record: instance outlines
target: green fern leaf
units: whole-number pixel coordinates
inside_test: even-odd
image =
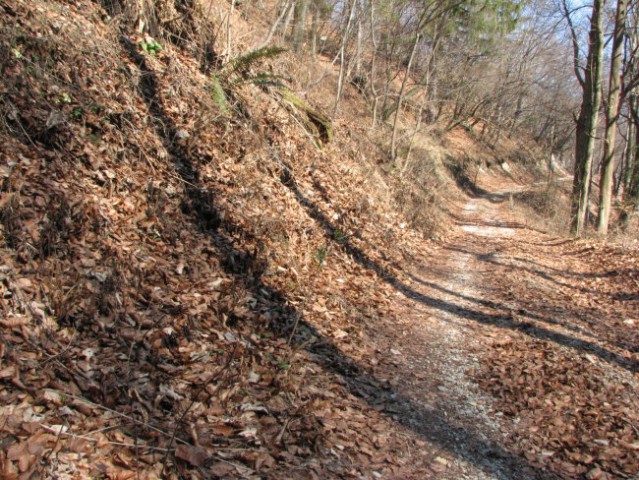
[[[269,46],[256,49],[233,59],[223,67],[223,73],[227,76],[234,74],[246,75],[251,67],[255,65],[259,61],[275,57],[287,51],[285,48],[276,46]]]
[[[212,74],[211,77],[211,96],[213,100],[218,107],[223,113],[228,114],[230,113],[230,110],[226,93],[219,78]]]
[[[249,83],[260,86],[265,85],[275,86],[279,88],[286,88],[286,82],[291,82],[291,77],[286,76],[282,75],[278,75],[267,73],[258,73],[258,74],[246,76],[237,80],[233,84],[234,86]]]

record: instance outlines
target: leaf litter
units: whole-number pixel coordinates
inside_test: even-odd
[[[398,301],[398,281],[419,289],[409,276],[414,259],[430,259],[433,280],[449,254],[403,223],[383,179],[358,153],[357,137],[366,138],[365,128],[337,129],[335,141],[318,151],[274,96],[247,84],[237,95],[251,119],[223,119],[207,96],[208,80],[191,56],[169,44],[153,57],[129,50],[143,38],[126,40],[94,3],[14,2],[2,6],[0,48],[4,69],[0,152],[2,229],[0,372],[0,477],[109,478],[456,478],[454,437],[438,441],[410,422],[448,400],[436,386],[437,361],[407,372],[407,359],[425,356],[407,334],[416,305]],[[479,385],[497,399],[495,407],[519,420],[504,448],[523,453],[526,460],[568,478],[630,478],[637,473],[636,375],[594,354],[559,349],[550,342],[509,331],[510,340],[491,336],[489,326],[482,332],[494,341],[477,354],[483,367],[476,377]],[[545,239],[548,277],[560,276],[563,285],[539,285],[539,272],[513,267],[494,284],[494,295],[511,299],[515,311],[537,312],[539,291],[546,295],[541,314],[561,309],[580,336],[622,362],[636,361],[636,254],[589,242],[560,243]],[[553,272],[558,256],[581,269],[566,278]],[[510,256],[539,258],[537,250],[523,247],[517,236]],[[425,405],[407,412],[402,393]],[[56,62],[29,63],[28,59],[50,57]],[[525,286],[511,276],[528,275]],[[10,54],[17,47],[23,59]]]

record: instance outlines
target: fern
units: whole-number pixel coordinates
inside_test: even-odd
[[[211,76],[211,82],[212,86],[211,91],[211,96],[213,100],[218,107],[223,113],[228,114],[230,113],[230,110],[226,93],[219,78],[213,74]]]
[[[259,48],[237,57],[228,62],[223,68],[223,71],[227,77],[233,74],[238,74],[243,76],[247,75],[249,69],[259,61],[275,57],[286,51],[286,48],[275,46],[268,46],[266,47]]]
[[[246,76],[242,78],[240,78],[233,82],[233,85],[240,85],[246,83],[251,83],[259,86],[264,85],[268,85],[275,86],[279,88],[285,88],[285,82],[291,82],[291,78],[287,76],[271,74],[269,73],[258,73],[258,74]]]
[[[233,88],[244,83],[251,83],[257,85],[272,85],[281,88],[285,87],[283,82],[290,81],[290,78],[265,72],[251,75],[248,71],[259,61],[275,57],[286,51],[285,48],[273,46],[274,47],[262,47],[235,58],[228,62],[214,74],[211,74],[211,97],[220,110],[227,115],[231,113],[227,91],[231,93]]]

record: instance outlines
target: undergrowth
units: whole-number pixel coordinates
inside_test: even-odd
[[[527,219],[529,225],[549,233],[563,235],[568,234],[568,230],[570,215],[570,196],[565,185],[555,182],[550,182],[547,186],[529,189],[525,191],[513,194],[513,200],[515,204],[522,212],[522,216]]]
[[[235,88],[243,84],[249,83],[258,86],[271,86],[284,87],[284,82],[289,82],[291,77],[265,72],[251,72],[260,62],[275,58],[287,51],[284,47],[268,46],[256,49],[234,57],[210,75],[211,83],[211,97],[220,110],[227,114],[231,112],[229,97]]]

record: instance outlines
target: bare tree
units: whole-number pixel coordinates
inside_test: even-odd
[[[627,0],[617,0],[617,7],[613,40],[611,66],[610,70],[608,99],[606,111],[606,117],[605,134],[600,186],[600,205],[598,223],[598,233],[605,236],[608,232],[613,184],[614,160],[616,151],[615,144],[615,137],[622,99],[620,93],[622,83],[621,76],[621,71],[627,8]]]
[[[301,52],[305,42],[306,28],[308,5],[309,0],[297,0],[294,9],[294,19],[292,39],[295,52]]]
[[[602,66],[603,62],[603,0],[593,0],[588,46],[587,63],[583,73],[579,65],[580,53],[578,37],[567,2],[563,0],[563,6],[565,17],[569,27],[574,51],[574,72],[582,88],[582,101],[576,129],[574,177],[573,181],[572,218],[571,230],[578,236],[584,232],[590,194],[590,187],[595,144],[595,138],[601,101]]]
[[[406,88],[411,71],[411,68],[420,39],[420,35],[418,32],[415,37],[413,45],[404,76],[398,98],[396,107],[391,140],[391,156],[394,161],[397,156],[397,136],[399,115],[401,110],[401,106],[404,99]]]

